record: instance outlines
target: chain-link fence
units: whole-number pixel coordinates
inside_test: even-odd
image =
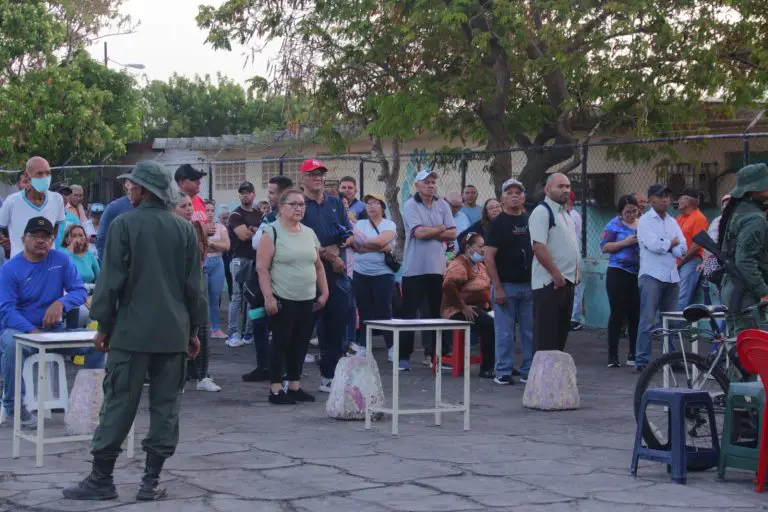
[[[536,184],[529,198],[535,202],[548,173],[567,169],[576,197],[575,207],[583,219],[582,251],[587,258],[602,258],[599,241],[603,227],[616,213],[616,203],[622,195],[634,193],[644,194],[652,183],[666,184],[677,197],[684,188],[693,187],[700,192],[702,210],[710,220],[717,216],[719,199],[733,187],[736,171],[746,163],[768,162],[768,133],[738,133],[623,141],[598,141],[566,148],[547,146],[534,151],[512,148],[504,152],[511,158],[512,175]],[[438,188],[440,196],[473,184],[478,192],[478,205],[497,195],[498,187],[490,170],[496,154],[483,151],[467,151],[448,153],[421,150],[401,154],[397,158],[386,154],[386,165],[371,155],[319,156],[327,166],[326,189],[335,194],[342,179],[349,176],[356,181],[359,197],[366,193],[378,193],[397,198],[400,208],[413,193],[416,172],[429,167],[438,173]],[[201,183],[201,197],[215,199],[218,205],[233,208],[240,203],[236,188],[246,179],[254,184],[258,200],[266,199],[269,178],[279,175],[289,176],[298,187],[300,163],[309,156],[291,158],[265,158],[221,159],[218,154],[189,156],[168,151],[155,157],[161,163],[172,168],[187,162],[209,174]],[[83,185],[89,202],[106,202],[121,194],[120,185],[114,178],[132,166],[127,164],[106,166],[72,166],[54,167],[54,181]],[[520,176],[530,158],[545,160],[553,152],[570,156],[538,175]],[[395,180],[391,175],[396,169],[398,174]]]

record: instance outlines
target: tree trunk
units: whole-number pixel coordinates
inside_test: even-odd
[[[392,162],[389,161],[383,151],[382,142],[381,137],[375,137],[372,142],[372,153],[380,165],[380,171],[377,179],[385,184],[385,197],[391,219],[396,225],[396,241],[395,256],[400,260],[402,260],[405,244],[405,234],[402,216],[398,198],[400,190],[399,183],[400,178],[401,156],[401,141],[396,138],[392,140]]]

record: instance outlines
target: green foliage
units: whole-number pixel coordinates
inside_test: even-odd
[[[168,82],[154,81],[148,84],[142,91],[144,110],[142,122],[144,140],[151,141],[159,137],[218,136],[230,134],[246,134],[261,130],[273,130],[283,126],[283,116],[284,102],[282,98],[267,96],[244,90],[242,86],[227,78],[219,75],[215,84],[209,76],[202,77],[196,76],[192,79],[174,74]]]

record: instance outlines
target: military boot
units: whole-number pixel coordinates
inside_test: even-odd
[[[108,500],[116,499],[118,496],[113,480],[113,472],[116,461],[116,458],[100,458],[98,457],[93,460],[91,474],[77,485],[62,490],[65,498],[73,500],[83,500],[87,501]]]
[[[147,453],[145,470],[137,496],[137,500],[142,501],[149,501],[161,499],[166,495],[165,489],[159,488],[159,480],[165,458],[154,454]]]

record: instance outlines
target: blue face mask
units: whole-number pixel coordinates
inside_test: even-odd
[[[41,178],[31,178],[30,182],[32,186],[37,192],[41,193],[45,193],[49,189],[51,182],[51,176]]]
[[[484,259],[484,255],[479,253],[472,253],[471,256],[472,261],[476,263],[482,262]]]

